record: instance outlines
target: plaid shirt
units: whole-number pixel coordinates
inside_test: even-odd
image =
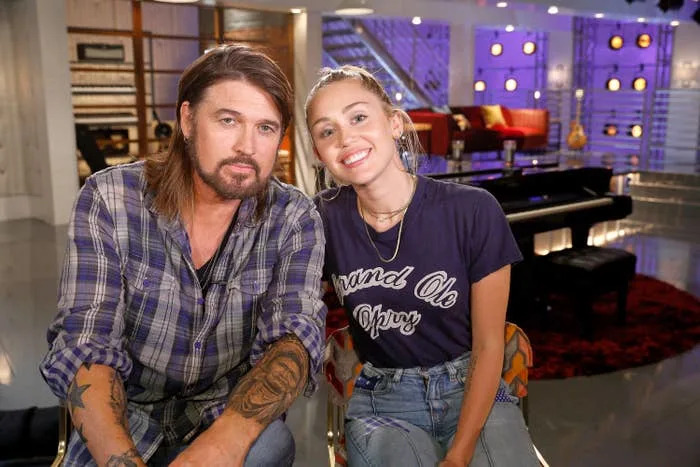
[[[59,289],[58,313],[47,334],[50,348],[39,369],[54,393],[63,400],[78,368],[84,363],[98,363],[115,369],[123,379],[127,393],[129,430],[139,452],[147,460],[162,442],[171,444],[191,441],[195,435],[210,425],[222,412],[235,383],[261,358],[267,346],[286,334],[295,334],[310,354],[310,375],[305,395],[312,395],[322,360],[325,310],[319,293],[325,241],[321,221],[312,202],[299,191],[272,178],[267,193],[267,205],[261,220],[254,221],[256,199],[243,200],[229,240],[215,265],[207,294],[203,296],[192,260],[188,236],[180,220],[168,221],[152,209],[153,196],[146,188],[142,162],[108,169],[90,177],[79,192],[69,229],[69,239]],[[90,454],[78,436],[71,436],[65,465],[94,465]]]

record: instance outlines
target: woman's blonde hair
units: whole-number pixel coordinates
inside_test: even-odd
[[[335,69],[326,67],[321,69],[319,73],[320,77],[309,93],[305,102],[305,117],[308,130],[308,118],[309,110],[319,90],[333,83],[349,80],[356,80],[367,90],[374,94],[382,103],[387,116],[398,115],[402,121],[404,128],[403,133],[397,141],[397,150],[406,170],[412,174],[416,174],[419,157],[423,152],[414,124],[406,112],[393,104],[381,83],[368,71],[361,67],[350,65],[344,65]],[[328,170],[324,170],[325,179],[319,181],[326,187],[339,185],[338,181],[329,179]]]

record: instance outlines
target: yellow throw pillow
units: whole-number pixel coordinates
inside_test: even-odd
[[[508,126],[503,115],[500,105],[482,105],[481,110],[482,114],[486,128],[490,128],[496,125]]]
[[[471,128],[471,125],[468,119],[462,114],[453,114],[453,118],[456,123],[461,131],[464,131]]]

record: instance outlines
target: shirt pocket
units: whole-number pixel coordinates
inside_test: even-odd
[[[126,326],[126,334],[136,347],[147,340],[146,337],[154,332],[158,333],[160,342],[165,338],[165,333],[174,334],[177,326],[177,317],[173,315],[173,311],[178,309],[179,304],[177,300],[180,288],[179,283],[169,271],[153,267],[140,263],[131,263],[126,265],[125,274],[125,290],[124,294]]]
[[[226,284],[224,309],[225,313],[223,317],[228,330],[245,339],[249,339],[251,344],[257,331],[256,322],[262,312],[271,278],[271,271],[250,270],[230,278]]]

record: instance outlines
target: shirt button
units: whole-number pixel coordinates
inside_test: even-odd
[[[201,297],[197,299],[197,304],[199,305],[203,305],[204,303],[204,298]]]
[[[202,342],[198,341],[196,342],[195,343],[195,349],[199,350],[201,347],[201,343]]]

